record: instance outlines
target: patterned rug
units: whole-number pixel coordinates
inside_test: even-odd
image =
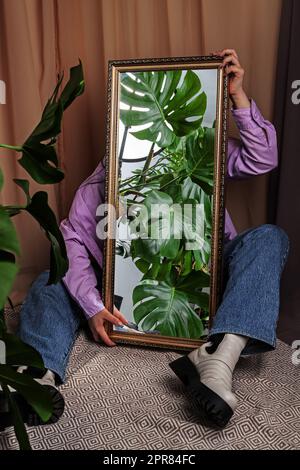
[[[33,449],[104,449],[108,450],[121,449],[173,450],[182,449],[300,449],[300,367],[292,364],[290,347],[279,341],[275,352],[240,360],[234,379],[234,388],[239,400],[239,406],[232,420],[223,431],[208,429],[198,419],[196,406],[188,400],[181,385],[168,366],[169,362],[179,356],[176,352],[120,346],[115,348],[107,348],[90,342],[82,331],[76,342],[69,365],[67,381],[61,388],[66,401],[66,412],[57,424],[27,429]],[[0,449],[17,449],[18,445],[12,429],[8,429],[0,435]]]

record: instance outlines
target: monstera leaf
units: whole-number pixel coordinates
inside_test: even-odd
[[[70,76],[59,97],[59,89],[62,82],[63,76],[59,77],[57,84],[50,98],[44,108],[40,121],[25,142],[20,146],[15,146],[0,144],[0,147],[11,149],[23,154],[18,162],[37,183],[42,184],[50,184],[60,182],[64,177],[63,171],[59,168],[59,164],[55,146],[57,138],[61,131],[61,124],[64,112],[77,96],[81,95],[84,90],[84,78],[82,65],[80,61],[78,65],[70,69]]]
[[[209,242],[211,223],[211,203],[210,199],[201,188],[188,177],[181,184],[176,187],[177,195],[175,202],[171,195],[174,188],[170,185],[170,194],[160,191],[153,190],[145,199],[142,205],[146,208],[144,215],[140,220],[140,226],[145,227],[144,232],[140,232],[140,236],[131,242],[131,253],[133,258],[141,258],[150,263],[159,263],[160,258],[164,257],[175,260],[182,245],[193,253],[195,264],[195,269],[198,270],[202,268],[204,264],[207,264],[210,256],[210,242]]]
[[[203,326],[201,320],[189,303],[188,295],[184,292],[174,286],[171,286],[166,283],[148,279],[140,282],[133,291],[134,315],[135,322],[140,325],[142,330],[158,330],[162,335],[195,339],[200,338],[203,332]]]
[[[48,284],[57,283],[68,270],[68,259],[64,240],[57,224],[56,218],[54,213],[48,204],[48,196],[46,192],[42,191],[38,191],[33,196],[30,204],[26,207],[26,211],[30,213],[39,224],[44,231],[51,244],[50,255],[50,268]]]
[[[191,271],[187,276],[183,276],[178,279],[176,285],[177,290],[184,293],[188,298],[189,302],[201,307],[204,311],[208,312],[209,308],[209,295],[201,290],[204,288],[208,288],[210,284],[210,277],[207,273],[200,271]]]
[[[50,394],[46,388],[37,382],[31,377],[17,372],[7,365],[0,364],[0,381],[3,382],[16,390],[23,396],[45,422],[51,417],[53,410],[53,406]]]
[[[194,133],[186,138],[186,168],[187,174],[209,194],[212,194],[214,181],[213,177],[214,171],[214,150],[215,128],[204,128],[204,135],[200,137],[199,133]]]
[[[200,79],[195,72],[188,70],[185,75],[179,70],[173,71],[139,72],[132,74],[123,74],[121,81],[121,102],[132,108],[140,109],[122,109],[120,115],[122,122],[128,127],[149,124],[148,128],[131,133],[138,139],[156,142],[159,147],[166,147],[172,144],[175,138],[187,135],[200,127],[206,108],[206,96],[204,92],[200,93],[201,85]]]
[[[190,177],[188,177],[182,182],[181,189],[182,201],[186,203],[189,200],[195,200],[201,209],[201,213],[195,214],[195,216],[201,217],[200,225],[196,217],[191,217],[189,212],[187,212],[188,219],[184,220],[186,229],[185,232],[185,236],[188,240],[188,234],[191,230],[191,235],[190,240],[194,241],[192,247],[191,243],[188,247],[192,252],[194,263],[194,269],[197,271],[203,268],[203,266],[208,264],[211,253],[211,239],[212,217],[212,197],[205,192],[198,184],[194,183]],[[199,233],[199,224],[201,229]]]
[[[133,257],[141,257],[150,263],[159,262],[160,257],[174,258],[177,254],[180,246],[182,227],[176,224],[176,220],[175,213],[172,209],[173,201],[169,195],[160,191],[153,190],[145,199],[141,206],[146,210],[140,211],[139,218],[140,222],[139,226],[141,230],[138,238],[132,240],[131,245],[132,253]]]
[[[2,309],[13,284],[14,279],[17,273],[18,269],[14,261],[16,255],[20,254],[20,249],[19,244],[14,226],[6,212],[4,207],[0,205],[0,277],[1,281],[0,286],[0,310]]]
[[[40,225],[51,244],[50,255],[50,268],[48,284],[57,283],[64,275],[68,269],[68,259],[64,239],[61,233],[54,213],[48,203],[48,196],[46,192],[42,191],[38,191],[31,197],[29,190],[29,184],[28,180],[22,179],[14,179],[14,181],[25,193],[27,204],[22,206],[4,206],[5,213],[11,216],[19,213],[24,210],[28,212]]]
[[[0,205],[0,340],[4,342],[5,348],[5,364],[0,364],[1,403],[5,405],[4,409],[10,413],[19,445],[21,450],[27,450],[31,448],[21,413],[19,409],[20,402],[11,391],[11,388],[16,390],[23,398],[36,412],[44,422],[48,421],[53,412],[53,405],[50,392],[44,387],[29,376],[17,372],[12,366],[21,365],[27,365],[44,369],[43,360],[39,353],[24,343],[16,336],[7,333],[3,308],[8,297],[18,270],[16,259],[20,252],[16,231],[10,219],[23,211],[27,211],[40,225],[51,243],[51,266],[48,283],[59,281],[68,269],[68,260],[63,237],[60,231],[54,214],[48,204],[47,193],[39,190],[31,198],[28,180],[15,179],[16,184],[24,191],[26,198],[26,203],[22,205]],[[57,137],[61,130],[61,121],[65,110],[84,89],[84,82],[82,66],[80,62],[76,67],[71,68],[69,80],[59,96],[59,91],[63,76],[59,77],[55,88],[43,111],[40,121],[23,145],[0,144],[0,147],[22,153],[19,163],[35,181],[41,184],[57,183],[63,179],[64,173],[59,167],[59,163],[55,147]],[[0,192],[3,185],[3,175],[0,168]]]

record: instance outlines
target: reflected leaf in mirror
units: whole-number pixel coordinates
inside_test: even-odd
[[[132,74],[126,73],[122,74],[121,83],[121,102],[129,107],[121,110],[120,117],[124,125],[128,128],[148,124],[146,129],[130,132],[137,138],[155,143],[160,147],[166,147],[172,144],[176,138],[187,135],[200,127],[206,108],[207,101],[205,92],[201,92],[201,83],[197,74],[191,70],[184,72],[180,70],[139,72]]]
[[[139,217],[141,229],[127,244],[121,239],[117,245],[117,253],[123,256],[131,256],[135,265],[142,274],[142,279],[133,291],[134,319],[142,330],[147,331],[155,329],[164,335],[188,338],[199,338],[204,332],[202,321],[209,313],[209,265],[211,253],[212,201],[214,174],[215,128],[201,127],[207,104],[206,94],[202,91],[201,82],[196,72],[179,70],[171,71],[125,73],[121,75],[120,117],[125,127],[120,155],[120,166],[123,161],[132,163],[143,162],[140,168],[134,168],[129,176],[120,181],[119,194],[132,209],[139,207],[137,212],[126,213],[127,221],[131,235]],[[123,157],[128,130],[137,139],[148,141],[150,146],[141,158]],[[163,206],[165,211],[155,215],[150,211],[154,205]],[[141,223],[141,207],[148,208]],[[186,205],[190,205],[190,212],[185,210]],[[202,226],[197,225],[197,214]],[[162,235],[165,226],[169,231]]]
[[[171,286],[164,282],[148,280],[143,280],[135,288],[133,292],[134,310],[134,318],[136,323],[141,325],[142,330],[158,330],[162,335],[195,339],[200,338],[203,331],[202,321],[190,305],[188,295],[175,286]]]

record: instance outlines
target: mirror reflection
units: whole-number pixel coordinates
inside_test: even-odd
[[[129,321],[129,327],[114,327],[115,330],[140,334],[148,333],[182,338],[199,339],[206,334],[209,311],[211,242],[212,234],[212,198],[214,181],[215,127],[217,108],[217,86],[218,72],[216,68],[196,68],[183,70],[156,70],[120,73],[118,140],[119,177],[118,190],[119,201],[115,255],[114,301],[116,305]]]

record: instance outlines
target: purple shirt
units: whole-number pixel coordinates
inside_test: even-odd
[[[104,200],[105,169],[101,161],[93,174],[81,184],[75,195],[68,218],[62,221],[60,227],[65,240],[69,261],[69,269],[63,280],[70,294],[82,308],[87,318],[90,318],[104,308],[101,298],[101,294],[97,288],[97,281],[91,258],[95,259],[101,268],[103,263],[103,242],[98,239],[96,233],[96,209]],[[240,139],[229,139],[228,146],[227,179],[239,179],[268,172],[277,166],[277,149],[276,132],[273,125],[264,119],[255,102],[251,99],[251,108],[232,109],[232,114],[240,133]],[[236,236],[237,232],[227,211],[226,210],[225,223],[225,240],[230,240]]]

